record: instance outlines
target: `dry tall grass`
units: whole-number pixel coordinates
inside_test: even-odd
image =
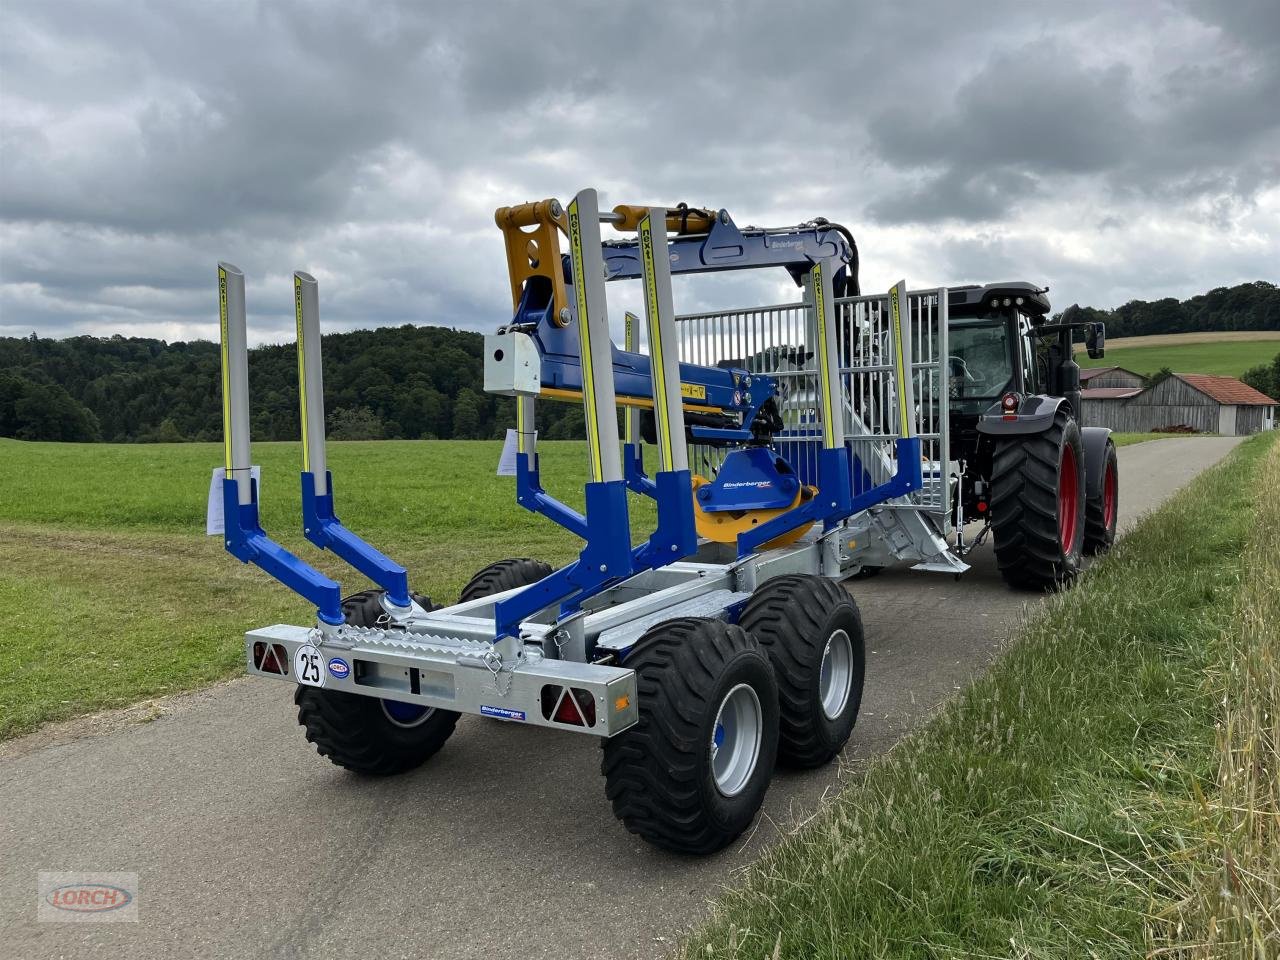
[[[1218,730],[1219,773],[1214,796],[1194,788],[1197,834],[1185,847],[1191,859],[1184,899],[1152,922],[1153,956],[1183,960],[1272,960],[1280,956],[1280,445],[1273,445],[1264,465],[1256,503],[1256,520],[1246,552],[1243,576],[1231,624],[1222,639],[1223,657],[1209,680],[1221,694]]]

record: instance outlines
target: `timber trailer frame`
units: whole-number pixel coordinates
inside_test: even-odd
[[[339,584],[271,540],[259,524],[257,485],[251,473],[244,275],[226,262],[218,265],[225,445],[225,547],[242,562],[254,563],[316,606],[314,623],[263,627],[245,635],[248,671],[296,684],[301,723],[322,754],[348,769],[381,775],[415,768],[443,745],[462,712],[591,735],[602,739],[608,796],[627,829],[664,848],[702,854],[727,845],[750,824],[764,797],[775,761],[813,767],[836,757],[851,733],[861,700],[864,668],[863,632],[854,599],[837,583],[860,570],[859,550],[957,575],[968,568],[945,540],[953,486],[946,467],[946,288],[909,293],[903,281],[881,296],[857,296],[856,250],[844,229],[821,220],[778,230],[736,227],[727,212],[622,206],[602,215],[595,190],[586,189],[564,209],[554,200],[498,210],[511,276],[515,319],[485,343],[485,389],[518,397],[517,502],[567,528],[586,542],[578,559],[558,571],[529,560],[504,561],[480,572],[457,604],[439,609],[409,589],[406,571],[344,526],[336,517],[334,479],[326,468],[317,283],[307,273],[294,273],[302,436],[302,522],[307,540],[334,553],[378,586],[343,600]],[[534,412],[537,396],[583,400],[590,468],[584,515],[553,499],[540,486]],[[804,287],[804,303],[676,318],[671,274],[783,266]],[[626,351],[610,343],[605,280],[641,279],[649,353],[641,353],[638,325],[628,316]],[[657,529],[637,547],[631,541],[627,491],[656,500]],[[650,430],[659,459],[653,477],[644,474],[639,436]],[[624,448],[615,429],[618,405],[626,407]],[[629,236],[602,244],[602,222]],[[717,479],[693,477],[691,456]]]

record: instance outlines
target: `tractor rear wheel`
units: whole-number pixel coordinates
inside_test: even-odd
[[[707,855],[728,845],[750,825],[761,805],[775,764],[778,741],[778,691],[770,661],[758,642],[742,628],[713,619],[681,618],[653,626],[638,640],[623,662],[637,673],[639,720],[633,727],[603,742],[602,771],[614,813],[629,830],[655,846],[682,853]]]
[[[1119,499],[1118,488],[1118,459],[1114,443],[1108,438],[1105,449],[1103,475],[1101,488],[1097,496],[1088,497],[1085,504],[1084,553],[1091,556],[1106,553],[1114,542],[1117,527]]]
[[[1012,587],[1045,590],[1070,582],[1080,570],[1084,537],[1085,474],[1081,435],[1075,419],[1059,410],[1049,428],[1038,434],[1000,440],[994,450],[990,507],[995,555],[1002,577]]]
[[[535,583],[553,573],[553,568],[545,562],[526,558],[513,558],[495,562],[476,573],[464,588],[460,597],[460,602],[479,599]]]
[[[809,768],[825,765],[843,749],[857,720],[863,689],[865,666],[864,636],[859,612],[851,595],[836,583],[822,576],[786,575],[768,580],[750,596],[738,623],[761,643],[773,665],[779,689],[780,719],[779,762],[796,767]]]
[[[383,776],[405,772],[421,765],[442,747],[454,730],[459,714],[452,711],[318,687],[299,685],[295,694],[299,723],[304,727],[306,739],[315,745],[318,753],[337,765],[360,774]],[[367,590],[345,599],[342,604],[347,623],[364,627],[375,627],[384,613],[380,590]],[[426,610],[436,609],[429,598],[415,593],[412,598]]]

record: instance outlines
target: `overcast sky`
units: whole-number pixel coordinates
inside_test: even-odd
[[[216,338],[214,264],[225,258],[246,271],[252,340],[291,339],[290,271],[302,267],[318,276],[326,330],[421,322],[490,331],[511,316],[504,256],[492,215],[497,206],[598,187],[606,202],[688,203],[728,209],[741,224],[786,225],[821,215],[848,224],[860,241],[864,289],[1017,279],[1048,283],[1054,303],[1110,306],[1280,275],[1280,4],[1275,0],[810,4],[749,0],[726,2],[281,2],[4,0],[0,12],[0,335],[129,334],[173,339]],[[676,285],[678,309],[791,300],[786,275],[735,274]]]

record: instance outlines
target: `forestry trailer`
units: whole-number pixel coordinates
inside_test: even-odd
[[[317,284],[305,273],[294,274],[301,406],[303,533],[377,585],[344,598],[339,584],[272,541],[260,526],[250,455],[244,276],[228,263],[218,266],[225,442],[225,545],[236,558],[256,564],[315,605],[314,622],[258,628],[245,635],[249,671],[295,684],[300,723],[323,756],[360,774],[393,774],[416,768],[442,747],[463,713],[597,736],[612,810],[632,832],[661,847],[696,854],[720,849],[745,830],[762,803],[775,762],[810,768],[833,760],[851,735],[864,688],[864,637],[857,606],[840,581],[897,563],[960,576],[966,554],[990,531],[1003,576],[1016,587],[1050,588],[1078,573],[1082,554],[1106,549],[1114,535],[1117,501],[1115,454],[1107,431],[1079,427],[1079,371],[1070,355],[1075,325],[1049,322],[1045,291],[1026,283],[861,294],[853,238],[845,228],[821,219],[782,229],[739,228],[725,210],[624,206],[603,212],[590,188],[564,207],[554,199],[499,209],[513,302],[513,319],[484,341],[485,388],[516,399],[516,504],[564,527],[585,543],[577,560],[558,570],[526,557],[504,560],[480,570],[451,607],[410,591],[406,571],[344,526],[336,517],[334,480],[326,468]],[[673,306],[672,275],[764,268],[786,269],[805,293],[798,302],[678,317]],[[588,465],[582,512],[548,495],[541,482],[534,408],[539,398],[584,404]],[[628,315],[622,349],[611,342],[605,284],[641,280],[645,324]],[[656,528],[633,542],[629,497],[656,501]],[[1103,330],[1086,329],[1091,356],[1101,356]],[[976,519],[983,529],[966,543],[965,526]]]

